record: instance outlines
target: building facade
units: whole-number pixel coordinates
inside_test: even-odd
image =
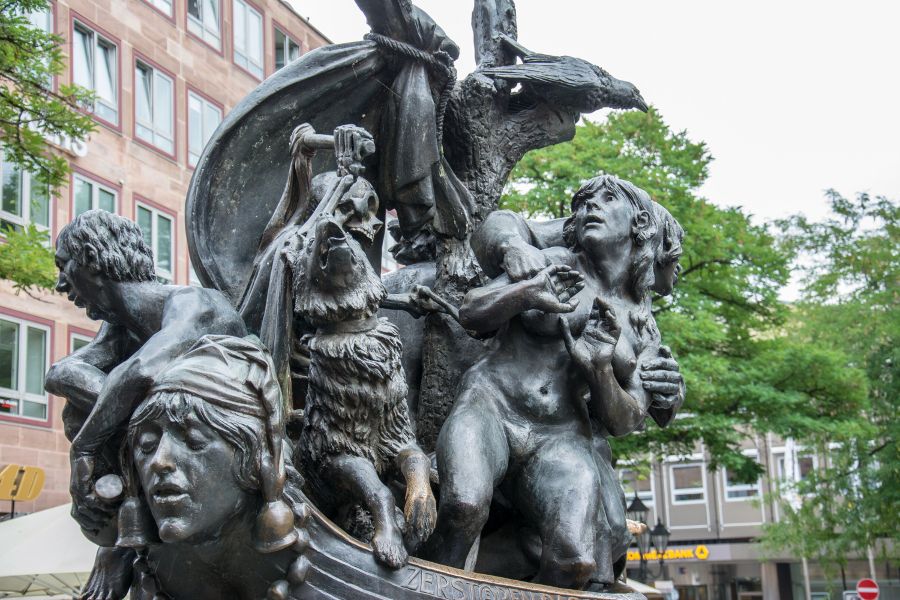
[[[187,251],[184,200],[193,170],[207,140],[227,112],[268,76],[291,60],[330,41],[282,0],[51,0],[51,11],[31,16],[35,25],[62,36],[69,69],[53,85],[75,82],[96,92],[95,105],[89,108],[98,126],[86,141],[52,140],[68,159],[73,173],[53,198],[5,159],[0,167],[2,182],[0,225],[16,227],[30,222],[47,231],[53,244],[60,229],[76,215],[96,207],[136,220],[155,253],[157,274],[162,280],[184,285],[195,282]],[[0,470],[9,465],[39,466],[46,475],[43,490],[36,500],[17,504],[16,512],[32,512],[68,502],[68,442],[62,432],[61,411],[64,401],[43,392],[43,377],[50,365],[91,339],[99,325],[57,293],[16,294],[8,281],[0,281]],[[9,511],[9,502],[0,501],[0,514]]]
[[[820,453],[771,435],[759,436],[745,442],[743,452],[759,461],[765,470],[765,475],[751,485],[735,481],[725,469],[709,471],[710,456],[701,446],[692,456],[667,456],[665,461],[652,465],[648,474],[621,462],[617,467],[629,505],[636,494],[649,510],[646,521],[652,529],[659,519],[671,533],[664,559],[665,572],[661,572],[658,553],[652,549],[645,557],[650,571],[649,582],[660,581],[659,588],[677,590],[679,600],[805,600],[804,564],[800,557],[767,552],[756,542],[765,524],[779,521],[779,503],[774,500],[779,486],[785,486],[782,497],[789,502],[803,502],[787,490],[828,459]],[[870,563],[865,556],[850,560],[844,574],[826,573],[820,565],[810,560],[806,565],[813,600],[842,599],[841,590],[854,590],[857,580],[870,576]],[[881,599],[900,600],[900,566],[876,560],[872,562],[881,590]],[[630,577],[639,578],[640,554],[636,546],[629,551],[627,566]]]

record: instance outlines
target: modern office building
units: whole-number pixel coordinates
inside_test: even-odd
[[[86,141],[54,140],[73,168],[68,183],[52,198],[29,177],[4,161],[0,167],[2,182],[1,224],[18,227],[30,222],[48,231],[52,240],[74,216],[92,208],[105,209],[137,221],[153,249],[159,278],[179,284],[194,283],[188,256],[184,222],[184,199],[193,169],[209,137],[225,114],[265,78],[310,49],[329,43],[328,39],[282,0],[51,0],[51,11],[33,16],[33,23],[62,36],[70,68],[55,84],[74,82],[95,91],[97,100],[90,109],[98,127]],[[31,512],[68,502],[68,442],[64,436],[60,417],[63,400],[44,393],[42,381],[49,365],[90,340],[99,326],[62,296],[54,293],[16,294],[8,281],[0,281],[0,470],[9,465],[40,467],[46,475],[43,490],[36,500],[17,504],[16,512]],[[0,514],[9,511],[9,503],[0,501]]]
[[[647,581],[664,580],[660,587],[676,589],[680,600],[804,600],[804,564],[800,557],[767,552],[756,542],[764,525],[780,520],[779,503],[774,500],[777,485],[787,490],[827,460],[821,453],[772,436],[757,436],[745,443],[744,453],[757,459],[765,467],[765,475],[757,482],[748,484],[735,481],[725,469],[709,471],[709,454],[701,447],[691,456],[671,456],[645,473],[620,462],[618,468],[629,505],[636,495],[648,509],[646,521],[652,529],[659,519],[671,533],[664,556],[665,573],[660,573],[659,554],[652,549],[645,555],[650,571]],[[850,557],[842,579],[839,573],[827,573],[814,561],[807,561],[806,566],[813,600],[840,600],[842,589],[853,590],[859,579],[870,576],[870,564],[866,556]],[[875,572],[881,588],[881,599],[900,600],[900,565],[874,560]],[[639,578],[640,552],[634,546],[628,555],[628,574],[634,578]],[[789,502],[803,502],[788,492],[782,496]]]

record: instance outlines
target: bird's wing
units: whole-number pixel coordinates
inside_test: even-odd
[[[487,76],[510,81],[568,87],[582,87],[586,84],[584,80],[560,68],[560,64],[556,62],[529,62],[529,63],[482,69],[481,73]]]

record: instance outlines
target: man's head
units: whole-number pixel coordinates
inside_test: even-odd
[[[571,202],[572,214],[564,225],[563,235],[566,245],[573,250],[584,250],[590,254],[610,252],[615,249],[629,248],[630,259],[628,267],[632,290],[635,296],[642,297],[653,281],[653,261],[654,249],[650,241],[657,234],[658,224],[654,209],[654,204],[647,193],[630,183],[611,175],[601,175],[586,182],[574,195]]]
[[[114,320],[115,308],[109,297],[109,282],[138,282],[155,280],[152,251],[145,241],[138,225],[127,219],[102,210],[92,210],[81,214],[61,230],[57,239],[56,262],[59,272],[56,290],[65,294],[79,307],[84,307],[92,319]]]
[[[654,273],[654,282],[652,290],[663,296],[671,294],[677,282],[681,267],[679,262],[682,254],[682,243],[684,236],[684,230],[675,218],[661,205],[655,204],[656,215],[660,226],[655,242]]]

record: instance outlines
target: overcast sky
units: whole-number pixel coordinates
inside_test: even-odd
[[[656,106],[673,129],[686,129],[694,141],[706,141],[715,159],[703,194],[720,205],[739,205],[763,220],[800,211],[817,218],[825,215],[823,191],[831,186],[847,196],[863,190],[900,199],[900,1],[766,0],[739,3],[716,0],[673,1],[517,0],[519,39],[526,47],[549,54],[567,54],[584,58],[637,85],[646,100]],[[291,0],[297,9],[336,43],[359,40],[369,29],[353,0]],[[455,0],[416,0],[463,49],[457,66],[461,76],[474,68],[470,19],[472,3]]]

